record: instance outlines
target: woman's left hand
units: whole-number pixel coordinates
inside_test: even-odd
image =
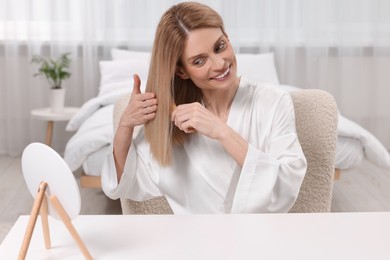
[[[178,128],[186,133],[192,133],[196,131],[210,138],[214,139],[218,139],[221,134],[223,130],[227,128],[227,124],[208,110],[202,105],[198,101],[193,103],[185,104],[180,105],[173,111],[171,119]]]

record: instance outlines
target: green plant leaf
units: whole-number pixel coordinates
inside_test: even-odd
[[[70,66],[71,61],[69,57],[71,53],[66,53],[61,55],[58,59],[54,60],[50,58],[46,58],[38,55],[34,55],[31,60],[31,63],[39,64],[38,72],[32,75],[35,77],[40,76],[45,76],[52,88],[61,88],[62,81],[70,77],[71,75],[67,70]]]

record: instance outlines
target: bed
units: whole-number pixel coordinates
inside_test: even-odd
[[[111,49],[112,60],[100,61],[101,80],[98,95],[84,103],[78,113],[68,123],[66,129],[70,131],[76,131],[67,143],[64,154],[64,158],[72,171],[83,169],[79,184],[83,187],[100,187],[100,174],[103,162],[108,152],[113,136],[113,111],[114,103],[132,90],[133,82],[131,75],[138,73],[141,79],[141,89],[145,90],[145,83],[149,66],[150,52],[138,52],[116,49]],[[390,169],[390,156],[387,150],[374,135],[353,121],[339,114],[338,135],[336,154],[336,177],[341,171],[357,167],[364,158],[381,168]],[[295,86],[280,84],[277,75],[272,52],[263,54],[237,54],[237,60],[239,69],[238,74],[242,75],[257,81],[266,81],[271,83],[275,86],[289,92],[300,89]]]

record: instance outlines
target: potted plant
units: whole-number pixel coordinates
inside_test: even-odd
[[[31,62],[39,65],[38,72],[33,75],[34,77],[39,76],[44,76],[47,80],[51,88],[50,99],[50,105],[51,111],[55,113],[59,113],[63,112],[64,108],[65,89],[62,86],[62,81],[70,77],[71,75],[67,70],[70,66],[70,61],[71,61],[69,57],[70,53],[66,53],[61,55],[58,59],[54,60],[50,58],[46,58],[38,55],[34,55]]]

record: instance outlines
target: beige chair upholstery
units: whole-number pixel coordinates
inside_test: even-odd
[[[291,92],[296,118],[296,126],[299,140],[306,158],[308,166],[306,174],[297,199],[294,205],[289,212],[330,212],[333,188],[333,183],[335,167],[335,161],[337,134],[338,114],[336,102],[330,94],[322,90],[310,89],[312,90],[300,90]]]
[[[296,125],[299,139],[308,164],[308,169],[297,199],[290,212],[330,212],[333,187],[333,182],[334,174],[338,116],[336,103],[333,97],[325,91],[311,89],[313,90],[298,90],[291,93],[294,105],[296,116]],[[161,197],[142,202],[137,202],[121,198],[121,202],[123,214],[171,214],[173,213],[165,197]],[[116,103],[114,107],[114,129],[116,129],[118,124],[119,119],[125,108],[129,100],[129,96],[125,96]]]

